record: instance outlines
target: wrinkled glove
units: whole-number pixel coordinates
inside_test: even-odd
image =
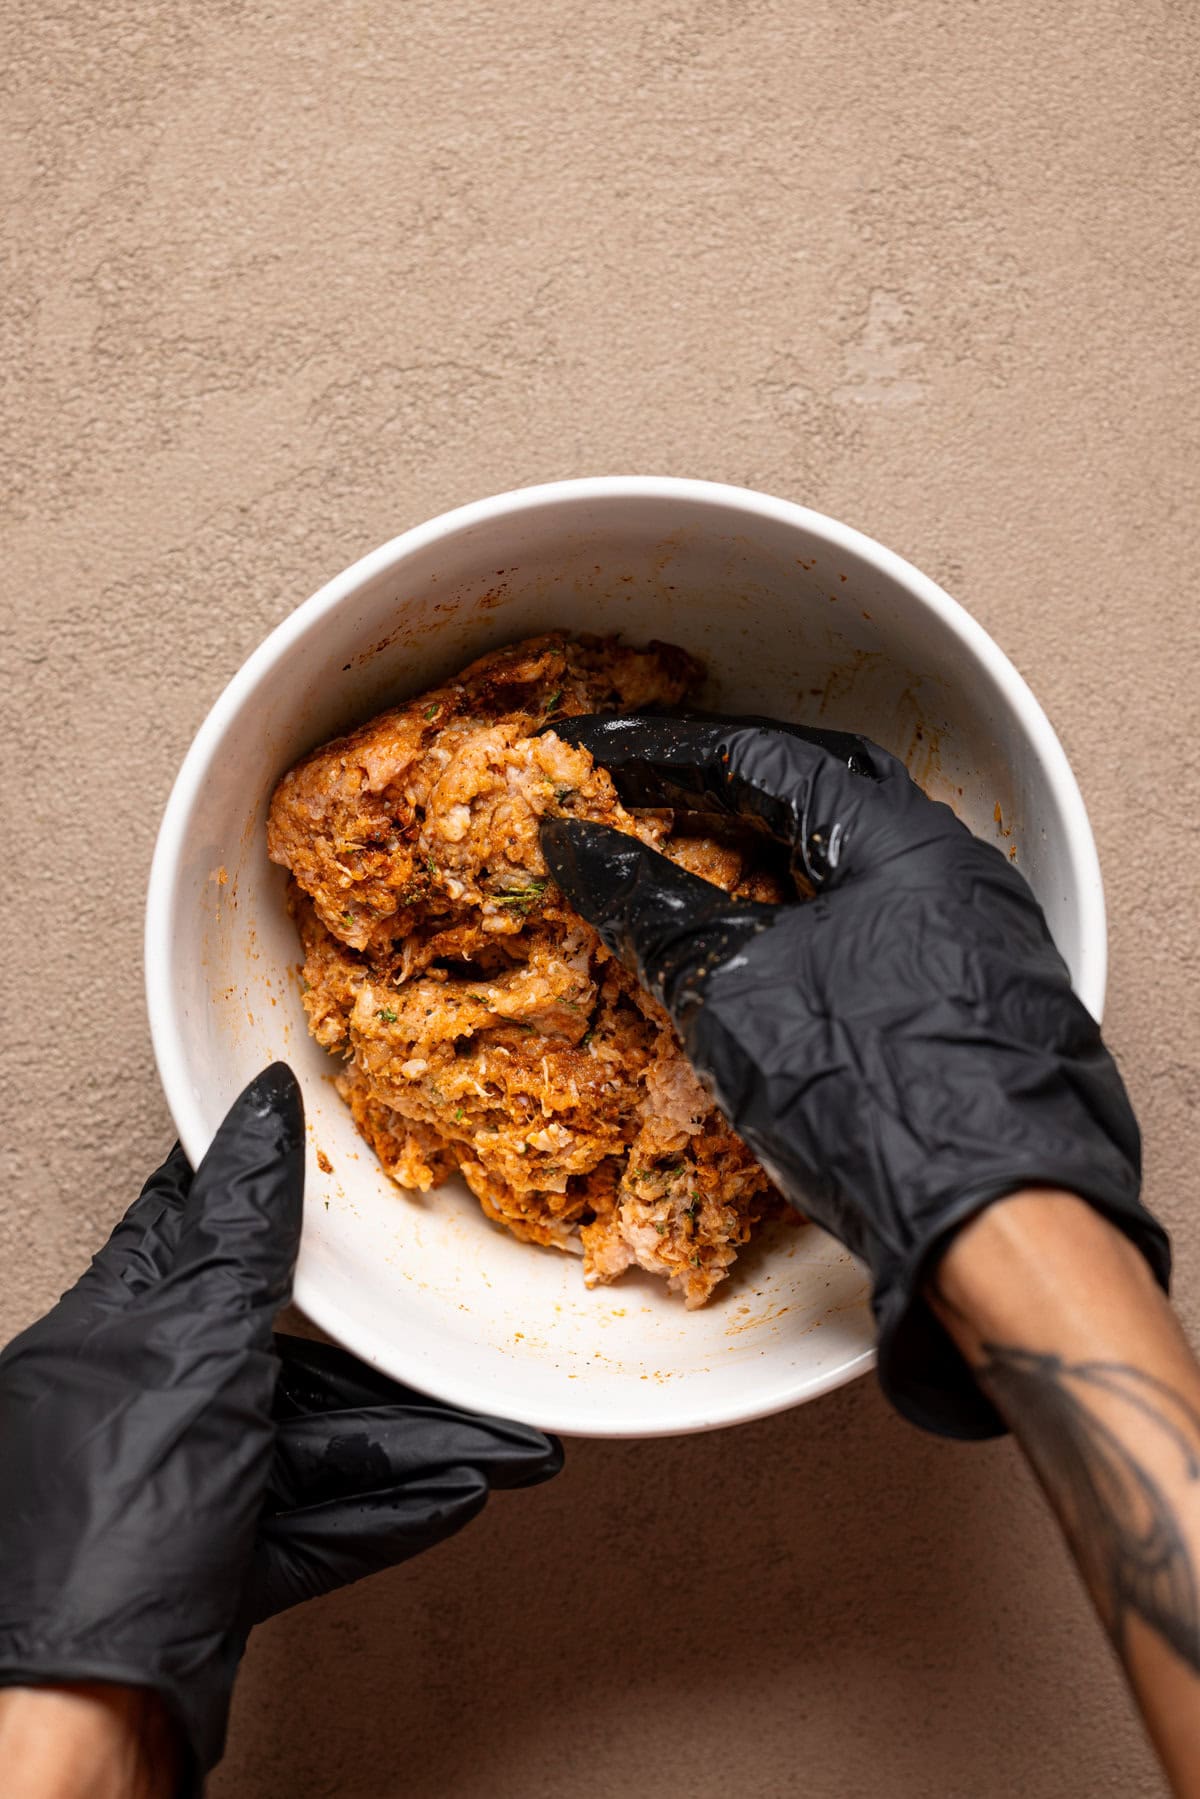
[[[274,1341],[282,1361],[274,1407],[278,1430],[241,1617],[248,1627],[287,1608],[404,1561],[456,1533],[482,1510],[491,1491],[539,1484],[559,1471],[563,1455],[557,1441],[521,1424],[447,1408],[366,1367],[344,1349],[279,1334]]]
[[[362,1367],[340,1349],[271,1334],[274,1314],[289,1295],[301,1224],[304,1150],[300,1091],[287,1067],[276,1063],[236,1101],[194,1177],[176,1146],[76,1286],[0,1355],[0,1685],[31,1685],[90,1679],[146,1687],[160,1694],[182,1730],[190,1785],[221,1756],[233,1678],[251,1625],[281,1609],[407,1558],[456,1531],[482,1508],[490,1487],[529,1485],[557,1471],[559,1447],[536,1431],[440,1408]]]
[[[896,759],[861,738],[754,719],[581,717],[552,727],[608,770],[627,806],[734,814],[754,822],[790,851],[793,870],[816,896],[779,907],[735,901],[625,834],[566,817],[543,820],[540,837],[548,868],[568,899],[671,1013],[688,1057],[730,1121],[789,1198],[866,1262],[872,1276],[880,1384],[897,1408],[920,1425],[951,1436],[988,1436],[1004,1428],[923,1297],[923,1286],[954,1231],[989,1203],[1030,1184],[1065,1188],[1090,1201],[1137,1244],[1165,1288],[1171,1263],[1167,1235],[1139,1203],[1140,1143],[1136,1119],[1096,1023],[1077,998],[1030,887],[1007,858],[922,793]]]

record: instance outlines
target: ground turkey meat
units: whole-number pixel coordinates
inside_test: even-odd
[[[685,1060],[666,1014],[617,963],[548,879],[538,842],[538,822],[546,812],[593,820],[632,833],[729,891],[771,901],[783,894],[756,838],[700,820],[624,810],[605,771],[554,735],[554,720],[586,713],[675,705],[694,689],[703,671],[684,651],[657,643],[639,652],[608,640],[547,635],[489,654],[448,683],[382,714],[309,755],[281,780],[267,823],[270,856],[291,871],[290,901],[304,950],[303,999],[312,1035],[346,1058],[339,1084],[359,1130],[399,1185],[425,1191],[458,1170],[488,1216],[526,1241],[581,1251],[587,1284],[607,1283],[635,1264],[663,1277],[691,1308],[705,1303],[760,1219],[778,1203],[767,1177],[712,1104]]]

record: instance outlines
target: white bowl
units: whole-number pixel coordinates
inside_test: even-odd
[[[860,533],[791,503],[732,487],[674,479],[617,477],[563,482],[481,500],[405,533],[336,577],[281,623],[234,677],[198,733],[171,794],[153,859],[146,930],[147,1004],[161,1079],[187,1155],[198,1161],[235,1093],[270,1059],[287,1058],[303,1083],[310,1137],[304,1235],[296,1281],[296,1301],[317,1324],[367,1361],[439,1398],[572,1434],[634,1436],[697,1431],[767,1414],[816,1396],[864,1372],[874,1360],[864,1273],[817,1229],[787,1227],[745,1255],[710,1306],[692,1314],[647,1275],[588,1293],[576,1258],[515,1243],[457,1183],[422,1198],[395,1189],[357,1136],[330,1079],[333,1064],[308,1036],[298,994],[298,942],[284,907],[284,875],[265,856],[264,817],[276,780],[301,753],[400,697],[425,689],[489,648],[553,627],[677,641],[708,662],[706,704],[859,730],[905,758],[914,776],[983,834],[1012,849],[1044,906],[1081,998],[1099,1017],[1106,983],[1106,930],[1099,866],[1087,814],[1063,750],[1031,691],[986,633],[929,578]]]

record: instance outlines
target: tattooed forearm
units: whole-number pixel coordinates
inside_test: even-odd
[[[1200,1367],[1164,1294],[1136,1246],[1084,1200],[1056,1189],[1033,1187],[982,1211],[951,1241],[930,1284],[930,1299],[948,1333],[1010,1427],[1059,1516],[1068,1543],[1118,1653],[1176,1799],[1200,1799]]]
[[[1016,1422],[1034,1468],[1059,1513],[1088,1586],[1119,1653],[1126,1658],[1129,1620],[1135,1615],[1168,1642],[1191,1669],[1200,1671],[1200,1605],[1195,1562],[1172,1494],[1200,1478],[1200,1415],[1168,1385],[1128,1364],[1103,1361],[1069,1362],[1057,1356],[986,1342],[976,1374],[1004,1415]]]

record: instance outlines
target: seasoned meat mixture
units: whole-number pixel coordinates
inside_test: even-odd
[[[755,838],[731,830],[714,837],[711,822],[624,810],[606,773],[553,733],[554,720],[584,713],[674,705],[694,689],[703,671],[684,651],[659,643],[637,651],[608,640],[549,635],[484,656],[447,684],[386,712],[306,757],[280,781],[269,812],[268,852],[291,871],[291,904],[304,950],[303,999],[312,1035],[347,1060],[338,1084],[359,1130],[399,1185],[424,1191],[458,1170],[489,1217],[529,1242],[581,1251],[587,1284],[611,1282],[634,1264],[662,1276],[691,1308],[704,1304],[776,1197],[767,1177],[700,1088],[664,1012],[617,963],[549,881],[538,844],[538,820],[548,811],[602,822],[639,837],[728,891],[770,901],[783,896]]]

